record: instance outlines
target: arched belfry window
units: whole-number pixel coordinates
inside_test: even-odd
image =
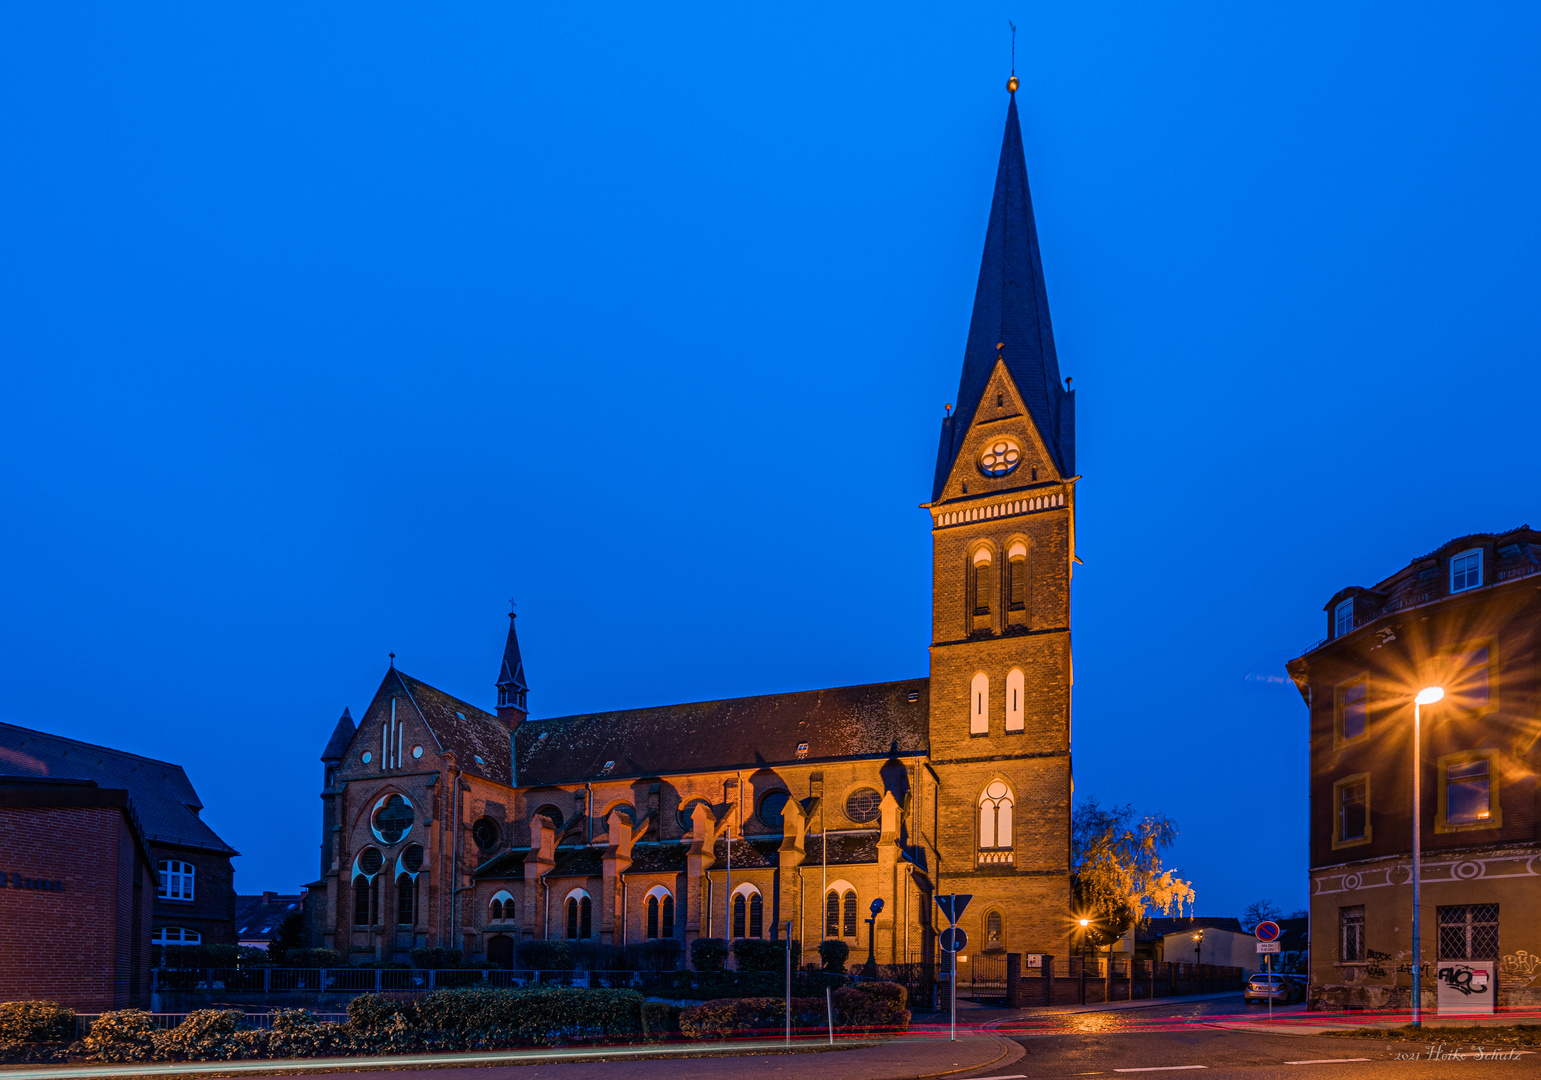
[[[994,570],[991,553],[987,548],[979,548],[972,556],[972,578],[971,613],[976,622],[976,628],[979,628],[978,620],[988,620],[992,610]],[[988,628],[987,622],[983,628]]]
[[[1009,864],[1013,862],[1013,797],[1009,788],[1003,781],[995,780],[988,785],[979,800],[979,863],[1004,863]]]
[[[989,733],[989,679],[987,673],[979,672],[974,675],[970,685],[969,709],[970,721],[969,731],[971,735]]]
[[[1006,679],[1005,728],[1006,732],[1023,731],[1025,727],[1024,715],[1025,701],[1025,677],[1021,668],[1013,668],[1008,674]]]
[[[668,889],[662,886],[654,886],[647,895],[645,906],[646,936],[649,940],[658,939],[669,939],[674,937],[674,900]]]
[[[1007,611],[1012,612],[1025,612],[1028,598],[1027,575],[1027,548],[1025,543],[1018,541],[1009,546],[1007,560]]]
[[[592,933],[592,900],[584,890],[574,890],[569,896],[566,903],[566,937],[570,940],[588,940]]]

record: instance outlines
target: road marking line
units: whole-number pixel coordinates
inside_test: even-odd
[[[1026,1074],[1009,1074],[1005,1075],[979,1078],[971,1078],[971,1080],[1027,1080]]]
[[[1336,1063],[1365,1062],[1373,1059],[1360,1057],[1358,1058],[1336,1059],[1317,1059],[1294,1061],[1286,1061],[1285,1064],[1298,1065],[1313,1064]]]
[[[1186,1065],[1182,1066],[1128,1068],[1114,1069],[1113,1072],[1123,1073],[1142,1072],[1165,1071],[1177,1071],[1186,1070],[1207,1069],[1207,1066],[1199,1065]]]

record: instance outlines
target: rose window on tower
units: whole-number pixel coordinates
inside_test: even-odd
[[[990,441],[980,455],[979,464],[980,471],[985,475],[991,477],[1005,476],[1015,470],[1021,462],[1021,448],[1014,440],[1002,437]]]

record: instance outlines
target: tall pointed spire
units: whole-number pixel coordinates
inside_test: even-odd
[[[345,707],[321,756],[322,763],[334,764],[340,761],[345,755],[356,729],[349,710]]]
[[[503,658],[497,683],[498,699],[497,711],[500,718],[511,719],[511,713],[518,713],[521,720],[527,712],[527,686],[515,626],[515,613],[509,612],[510,621]]]
[[[1073,394],[1064,390],[1059,373],[1013,85],[1012,90],[955,411],[943,425],[933,495],[939,497],[995,365],[999,351],[1063,477],[1074,473]]]

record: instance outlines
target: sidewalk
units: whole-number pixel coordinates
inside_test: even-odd
[[[1311,1035],[1359,1029],[1388,1029],[1404,1027],[1410,1023],[1409,1013],[1307,1013],[1303,1004],[1283,1008],[1276,1008],[1273,1022],[1264,1014],[1252,1019],[1219,1019],[1209,1022],[1209,1026],[1234,1030],[1276,1034]],[[1491,1016],[1453,1016],[1441,1017],[1425,1013],[1422,1018],[1423,1028],[1469,1028],[1502,1027],[1541,1022],[1541,1017],[1535,1009],[1501,1014]]]
[[[795,1040],[790,1053],[776,1040],[680,1044],[592,1049],[565,1049],[294,1060],[0,1067],[0,1080],[82,1080],[86,1078],[255,1076],[285,1074],[347,1072],[353,1080],[398,1080],[402,1069],[431,1069],[443,1072],[442,1080],[529,1080],[548,1075],[567,1080],[761,1080],[772,1073],[779,1080],[925,1080],[1009,1065],[1025,1053],[1020,1045],[1001,1036],[961,1032],[957,1043],[929,1034],[897,1038],[874,1044],[869,1041],[837,1041],[833,1047],[818,1039]]]

